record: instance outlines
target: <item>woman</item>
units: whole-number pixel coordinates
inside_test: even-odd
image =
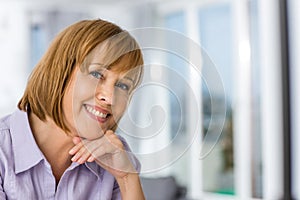
[[[18,105],[19,109],[12,114],[3,118],[0,122],[0,199],[102,199],[142,200],[144,197],[138,174],[140,166],[138,161],[130,154],[128,146],[123,139],[115,134],[117,124],[124,112],[134,89],[139,85],[143,71],[143,63],[142,54],[137,43],[128,33],[112,23],[100,19],[80,21],[68,27],[57,36],[30,76],[25,92]]]

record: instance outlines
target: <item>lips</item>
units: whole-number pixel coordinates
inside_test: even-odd
[[[90,116],[98,121],[102,122],[106,121],[109,116],[111,115],[108,111],[98,107],[87,105],[85,105],[85,107]]]

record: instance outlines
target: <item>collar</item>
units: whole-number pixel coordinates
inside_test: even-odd
[[[27,170],[36,165],[45,158],[42,153],[38,147],[36,143],[29,124],[28,116],[26,112],[20,110],[16,110],[11,117],[10,127],[12,140],[12,145],[15,163],[15,173],[17,174]]]
[[[104,169],[100,166],[94,161],[95,162],[86,162],[85,165],[91,172],[97,176],[97,178],[102,180],[103,178]]]
[[[76,162],[72,162],[72,163],[68,169],[66,169],[70,171],[78,167],[85,167],[93,173],[97,178],[97,179],[101,179],[101,180],[103,179],[103,175],[105,171],[104,169],[95,162],[87,162],[83,164],[80,164]]]
[[[37,165],[42,160],[46,160],[43,154],[37,145],[30,127],[28,116],[26,112],[20,110],[16,110],[11,117],[11,128],[10,126],[12,141],[12,146],[14,154],[15,164],[15,173],[17,174],[25,171]],[[85,165],[92,173],[96,175],[98,179],[102,179],[104,171],[105,170],[95,162],[90,163],[86,162]],[[68,168],[71,170],[79,166],[79,163],[74,163]]]

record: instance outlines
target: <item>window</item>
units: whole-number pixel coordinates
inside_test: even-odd
[[[203,136],[208,138],[204,144],[203,142],[204,147],[209,149],[206,157],[204,157],[202,162],[203,168],[203,187],[204,191],[224,194],[234,194],[234,154],[232,108],[231,106],[233,97],[233,83],[234,79],[233,74],[233,58],[231,49],[233,49],[232,36],[232,29],[231,8],[229,3],[225,4],[220,4],[200,7],[199,12],[199,31],[200,43],[214,63],[216,68],[222,79],[225,92],[225,97],[223,92],[223,88],[219,85],[211,81],[208,89],[205,83],[202,84],[203,115]],[[202,75],[206,78],[213,78],[211,68],[206,66],[208,64],[204,63]],[[224,113],[220,112],[223,106],[225,106],[226,112],[226,116],[224,126],[222,125],[223,121],[217,119],[222,119]],[[223,127],[221,134],[215,127]],[[213,144],[214,148],[210,149]],[[226,101],[226,105],[222,104]]]

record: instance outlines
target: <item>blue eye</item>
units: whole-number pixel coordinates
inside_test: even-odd
[[[118,83],[117,82],[116,87],[118,87],[123,90],[126,91],[127,91],[131,88],[126,84],[122,83]]]
[[[96,71],[93,71],[89,73],[94,77],[98,79],[102,79],[103,78],[103,74],[99,73],[101,72]]]

